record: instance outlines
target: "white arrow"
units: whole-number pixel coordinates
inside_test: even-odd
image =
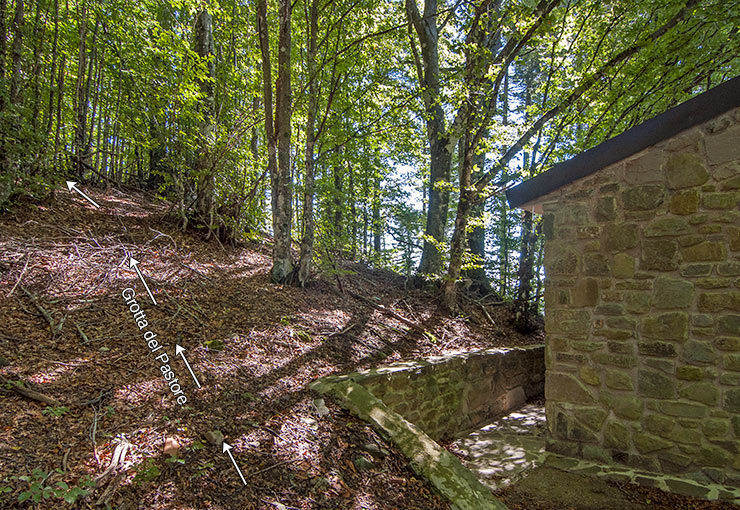
[[[144,278],[141,272],[138,267],[139,261],[130,256],[130,260],[129,264],[130,268],[134,268],[138,276],[142,282],[146,290],[154,305],[157,305],[156,299],[155,299]]]
[[[176,344],[176,357],[177,355],[181,356],[198,388],[201,388],[201,384],[200,384],[184,354],[185,349],[178,344]]]
[[[228,454],[242,481],[245,486],[247,485],[243,475],[234,458],[230,450],[234,448],[224,441],[222,447],[222,451]]]
[[[94,206],[97,208],[101,207],[92,199],[76,187],[77,182],[73,181],[66,181],[67,186],[70,192],[73,191],[77,192],[79,194],[87,200]]]

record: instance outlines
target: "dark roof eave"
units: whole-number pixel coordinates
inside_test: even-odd
[[[585,177],[688,129],[712,119],[740,105],[740,75],[719,85],[653,118],[566,161],[556,164],[548,170],[506,191],[508,202],[513,207],[518,207],[534,200],[578,179]]]

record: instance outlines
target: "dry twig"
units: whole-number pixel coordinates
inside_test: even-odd
[[[21,395],[26,397],[46,404],[53,407],[57,407],[61,406],[61,402],[53,398],[36,391],[25,387],[21,381],[11,381],[0,374],[0,383],[9,385],[12,390]]]

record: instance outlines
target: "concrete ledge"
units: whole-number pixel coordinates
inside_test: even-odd
[[[331,377],[318,380],[311,384],[311,388],[320,393],[333,396],[354,415],[368,422],[382,435],[394,443],[410,461],[411,467],[416,473],[430,481],[440,494],[450,501],[454,510],[504,510],[508,508],[493,496],[488,488],[482,485],[471,471],[464,467],[459,459],[440,446],[420,429],[389,408],[380,400],[361,385],[348,378]]]

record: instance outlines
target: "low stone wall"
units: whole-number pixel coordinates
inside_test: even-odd
[[[527,399],[544,391],[544,345],[536,345],[523,348],[489,349],[479,351],[429,358],[425,360],[395,364],[371,370],[323,378],[329,384],[350,380],[360,384],[391,409],[418,427],[434,440],[450,438],[485,424],[495,418],[521,406]]]

